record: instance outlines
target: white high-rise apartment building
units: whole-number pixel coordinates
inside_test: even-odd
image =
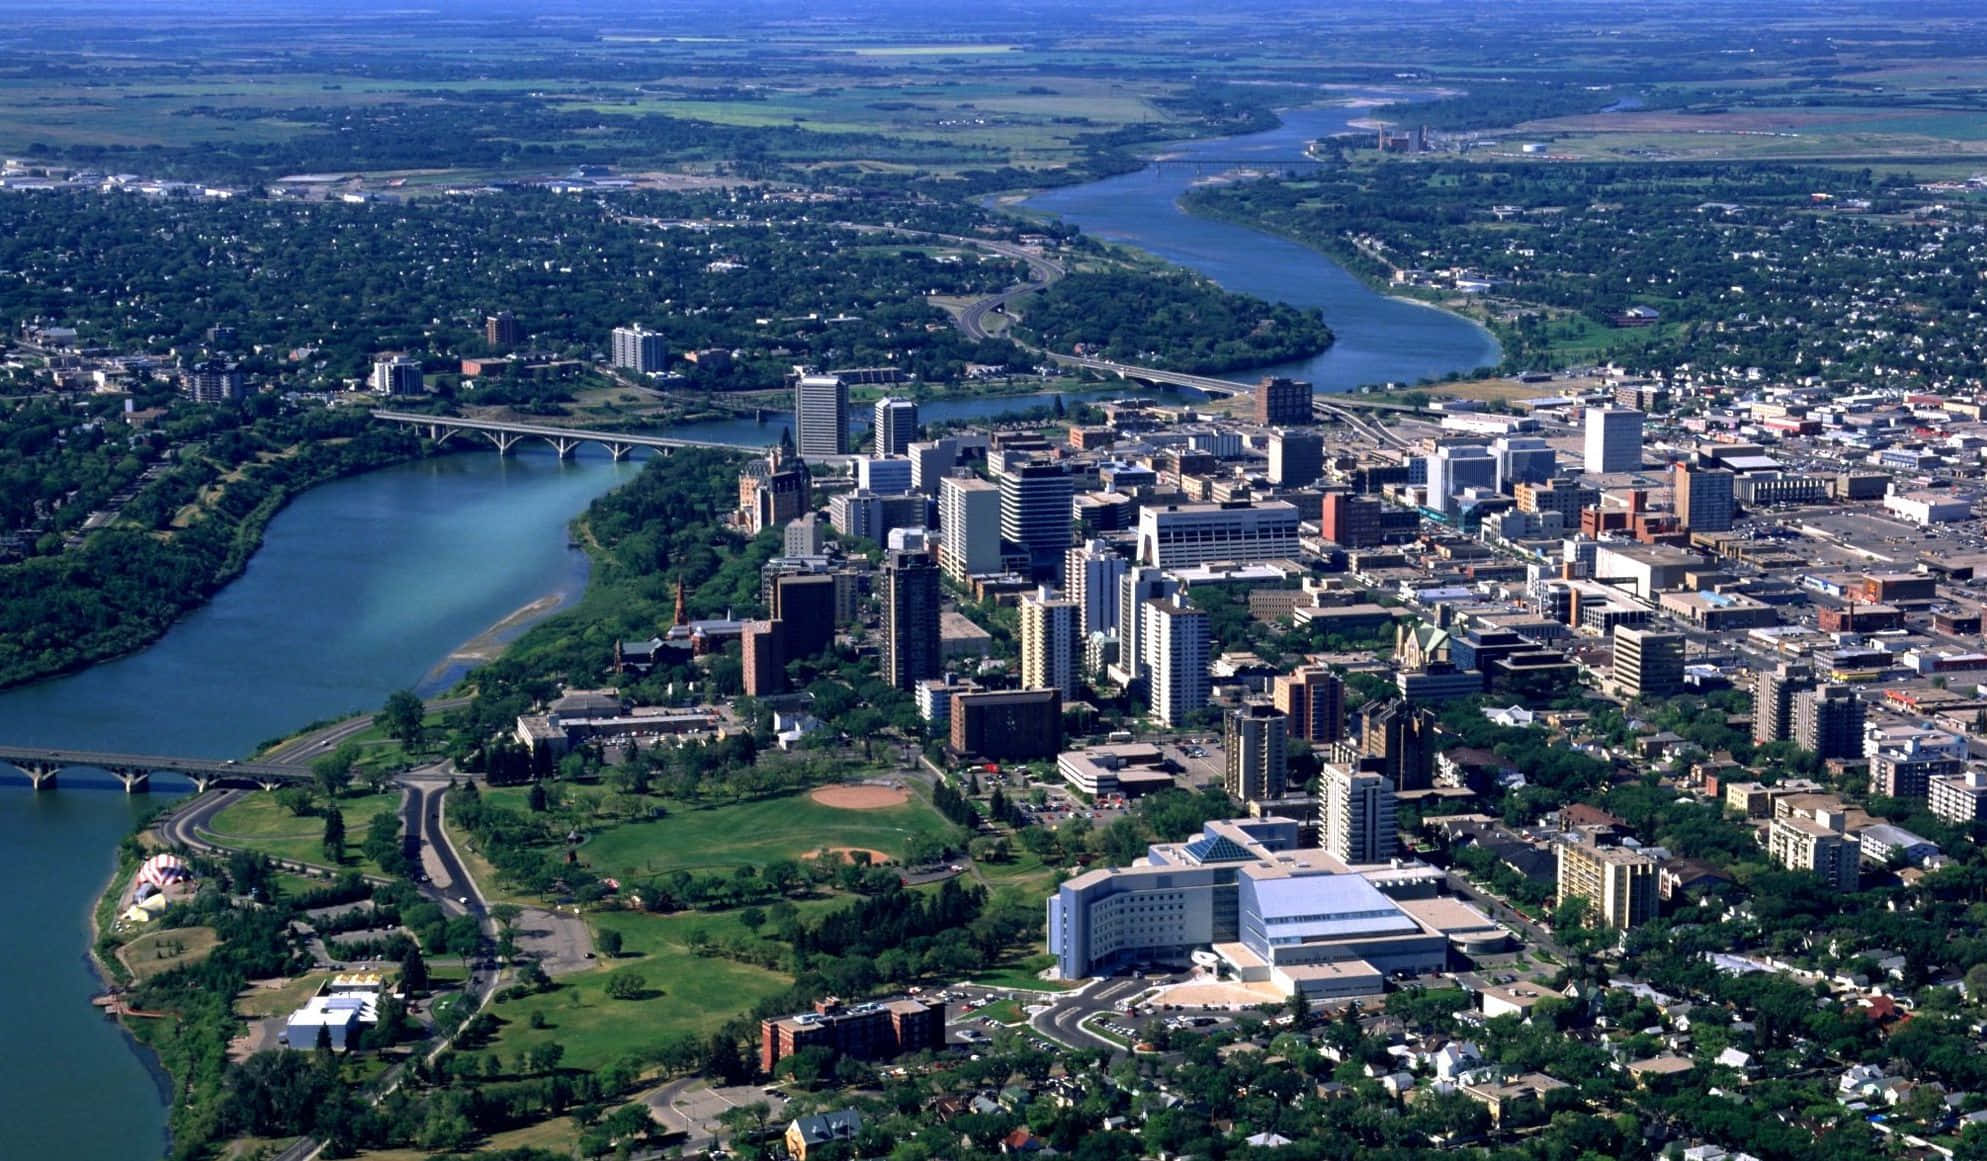
[[[1119,660],[1110,675],[1122,685],[1129,686],[1143,677],[1148,671],[1142,644],[1147,619],[1142,611],[1147,602],[1159,598],[1169,598],[1179,590],[1178,582],[1165,576],[1160,568],[1130,566],[1118,581],[1118,602]]]
[[[1274,499],[1266,502],[1192,503],[1143,508],[1140,512],[1137,539],[1140,563],[1167,568],[1189,567],[1216,561],[1246,562],[1291,559],[1299,556],[1299,512],[1293,503]]]
[[[802,458],[846,455],[848,443],[848,390],[843,380],[834,376],[807,375],[800,378],[795,388],[795,447]]]
[[[1395,854],[1397,840],[1395,790],[1392,780],[1380,774],[1362,771],[1348,765],[1328,763],[1321,767],[1320,790],[1320,823],[1321,847],[1349,865],[1385,862]]]
[[[611,333],[611,362],[614,367],[644,374],[659,373],[666,367],[666,344],[660,332],[650,331],[639,323],[615,329]]]
[[[1035,593],[1023,596],[1020,607],[1021,649],[1021,684],[1023,689],[1056,689],[1066,705],[1076,693],[1077,621],[1078,606],[1074,601],[1056,598],[1046,585]]]
[[[1171,597],[1148,600],[1140,608],[1140,643],[1143,649],[1151,714],[1168,727],[1182,726],[1189,715],[1208,707],[1211,691],[1210,675],[1211,647],[1209,619],[1205,611],[1187,606],[1184,594],[1176,591]]]
[[[1120,583],[1128,562],[1103,541],[1091,540],[1082,545],[1071,547],[1064,556],[1063,593],[1078,605],[1079,631],[1085,640],[1093,634],[1117,629],[1119,622]]]
[[[874,454],[879,457],[904,456],[916,438],[918,425],[918,404],[913,400],[886,396],[875,403],[873,415]]]
[[[1588,408],[1585,413],[1584,467],[1588,473],[1635,471],[1642,466],[1644,413],[1638,410],[1618,408]]]
[[[973,477],[944,477],[939,481],[940,565],[946,575],[961,583],[974,574],[998,572],[1001,562],[1000,527],[1000,488],[993,483]]]

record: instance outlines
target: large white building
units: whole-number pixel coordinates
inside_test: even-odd
[[[1139,563],[1164,568],[1178,568],[1214,562],[1242,562],[1290,559],[1299,556],[1299,513],[1294,504],[1281,500],[1262,502],[1193,503],[1144,508],[1140,513],[1137,538]]]
[[[1047,903],[1048,944],[1064,980],[1106,974],[1147,962],[1183,963],[1190,957],[1211,956],[1244,982],[1267,982],[1286,995],[1300,993],[1311,999],[1379,994],[1389,971],[1437,971],[1446,961],[1451,940],[1496,927],[1468,905],[1450,899],[1389,897],[1381,887],[1425,891],[1424,878],[1395,868],[1357,874],[1322,850],[1299,848],[1300,823],[1290,818],[1271,817],[1209,822],[1198,837],[1184,843],[1154,844],[1136,865],[1094,870],[1064,882]]]
[[[928,495],[936,495],[941,479],[951,473],[958,463],[959,446],[956,440],[947,438],[937,440],[912,443],[905,452],[912,465],[912,488]]]
[[[1320,842],[1323,849],[1350,865],[1383,863],[1394,856],[1397,841],[1395,786],[1386,776],[1345,764],[1327,763],[1321,767],[1319,804]]]
[[[1179,590],[1179,583],[1158,568],[1146,566],[1129,566],[1119,580],[1118,600],[1119,661],[1111,670],[1111,677],[1126,688],[1143,679],[1147,671],[1143,642],[1143,636],[1148,620],[1143,612],[1145,604],[1153,599],[1169,598]]]
[[[659,373],[665,369],[667,356],[665,340],[661,334],[647,329],[640,324],[616,328],[611,332],[611,363],[615,368],[628,370],[643,374]]]
[[[799,378],[795,388],[795,447],[802,458],[844,455],[847,451],[849,429],[847,385],[836,376],[806,375]]]
[[[376,357],[370,374],[369,385],[373,393],[384,396],[402,396],[423,394],[425,390],[422,368],[419,360],[403,355]]]
[[[1143,651],[1142,666],[1148,685],[1148,700],[1152,715],[1169,727],[1181,726],[1189,715],[1208,707],[1211,690],[1210,676],[1211,646],[1208,614],[1186,604],[1184,594],[1176,592],[1169,598],[1152,598],[1140,606],[1139,644]]]
[[[946,575],[963,584],[972,575],[999,571],[1001,562],[1000,529],[1000,491],[995,484],[973,477],[943,477],[939,482],[940,564]]]
[[[1078,607],[1074,601],[1056,598],[1045,585],[1035,593],[1023,595],[1020,606],[1021,652],[1021,684],[1023,689],[1055,689],[1061,694],[1064,704],[1069,704],[1076,692],[1077,629]]]
[[[1585,413],[1584,467],[1586,471],[1596,473],[1634,471],[1642,466],[1644,412],[1622,408],[1588,408]]]
[[[914,400],[894,397],[883,397],[876,402],[873,413],[874,453],[878,456],[904,456],[917,435],[918,421],[918,405]]]
[[[1079,631],[1086,640],[1093,634],[1117,629],[1119,624],[1119,584],[1128,562],[1104,541],[1092,540],[1067,550],[1064,564],[1063,593],[1078,605]]]

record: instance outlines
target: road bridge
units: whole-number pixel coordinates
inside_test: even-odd
[[[750,454],[761,450],[721,441],[623,432],[614,432],[538,424],[413,413],[381,409],[371,412],[375,419],[423,429],[430,440],[438,444],[457,434],[479,434],[489,439],[501,454],[507,454],[518,441],[537,437],[551,443],[561,458],[569,458],[581,443],[600,443],[617,462],[641,447],[664,455],[681,448],[707,448]]]
[[[119,778],[128,794],[149,791],[153,773],[172,773],[187,778],[200,792],[222,783],[252,786],[270,791],[284,785],[308,784],[313,780],[309,768],[300,765],[257,763],[158,755],[147,755],[46,748],[0,746],[0,763],[10,764],[23,772],[36,790],[54,789],[60,769],[85,767],[103,769]]]

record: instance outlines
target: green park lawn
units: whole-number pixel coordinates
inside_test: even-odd
[[[280,859],[327,866],[322,844],[324,824],[322,817],[292,815],[271,793],[250,794],[213,817],[208,833],[213,840],[225,846],[262,853]],[[342,866],[371,874],[381,874],[379,867],[359,855],[358,848],[371,818],[380,811],[397,812],[401,803],[398,792],[340,799],[337,804],[344,817],[347,837],[347,856]]]
[[[706,1034],[791,985],[787,975],[718,957],[704,957],[691,950],[686,938],[697,924],[723,921],[723,917],[660,917],[631,912],[609,912],[593,917],[598,928],[623,934],[623,954],[596,969],[559,978],[554,991],[497,1003],[490,1009],[503,1024],[492,1048],[507,1060],[544,1043],[558,1043],[564,1047],[561,1069],[595,1070],[631,1054],[639,1054],[674,1036]],[[625,971],[641,975],[648,993],[641,999],[617,1000],[605,994],[609,978]],[[541,1014],[545,1027],[531,1028],[532,1013]]]
[[[924,800],[915,796],[902,806],[857,811],[824,806],[803,795],[709,808],[681,809],[660,820],[622,824],[595,836],[581,848],[582,857],[597,873],[628,879],[642,879],[679,870],[701,873],[728,871],[747,864],[762,866],[775,860],[804,858],[826,848],[873,849],[902,860],[915,838],[943,836],[951,826]]]

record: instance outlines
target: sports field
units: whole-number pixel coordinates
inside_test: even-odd
[[[834,787],[807,794],[706,809],[682,810],[657,821],[623,824],[599,834],[581,847],[581,856],[598,874],[637,880],[680,870],[703,873],[808,856],[826,850],[855,848],[882,852],[894,860],[903,860],[913,839],[944,835],[950,826],[923,798],[881,787]],[[851,794],[867,805],[855,809],[817,801],[815,793],[846,801]]]

